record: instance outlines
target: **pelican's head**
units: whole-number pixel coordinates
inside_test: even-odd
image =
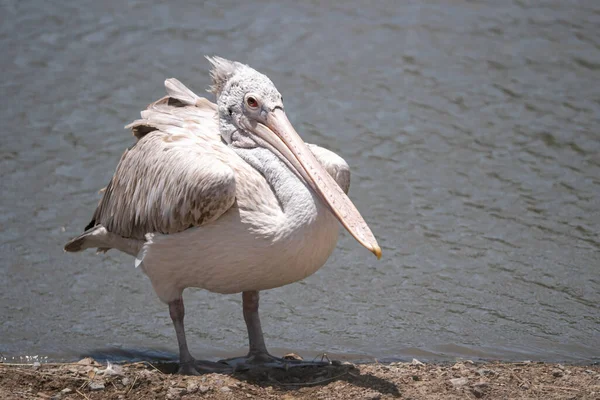
[[[220,133],[224,141],[233,147],[246,148],[263,147],[274,153],[301,177],[310,189],[314,191],[342,224],[361,244],[380,258],[381,250],[372,232],[352,202],[317,160],[293,128],[284,111],[282,96],[268,77],[246,65],[216,57],[206,57],[214,65],[211,74],[213,82],[211,90],[217,97]]]

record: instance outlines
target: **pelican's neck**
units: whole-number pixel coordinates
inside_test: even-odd
[[[326,208],[320,200],[307,186],[279,157],[268,150],[260,147],[250,149],[240,148],[234,148],[234,151],[245,161],[262,174],[270,186],[279,203],[281,210],[285,216],[288,224],[305,224],[315,220],[316,216]]]

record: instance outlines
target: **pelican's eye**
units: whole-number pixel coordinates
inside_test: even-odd
[[[254,109],[258,107],[258,102],[255,97],[250,96],[246,98],[246,103],[249,107]]]

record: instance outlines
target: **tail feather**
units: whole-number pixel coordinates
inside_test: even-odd
[[[102,225],[97,225],[87,230],[82,234],[72,239],[64,246],[64,250],[68,252],[77,252],[92,248],[96,248],[98,252],[105,252],[113,248],[134,256],[137,256],[145,241],[136,239],[125,238],[110,232]]]
[[[68,252],[77,252],[82,251],[89,248],[97,247],[101,248],[104,241],[98,240],[98,236],[104,236],[107,232],[105,228],[101,225],[97,225],[85,231],[85,232],[69,241],[64,247],[64,250]]]

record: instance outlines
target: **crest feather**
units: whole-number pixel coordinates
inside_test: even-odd
[[[210,87],[208,91],[219,97],[224,87],[227,82],[243,64],[225,59],[217,56],[206,56],[206,59],[211,63],[213,67],[210,72],[213,84]]]

